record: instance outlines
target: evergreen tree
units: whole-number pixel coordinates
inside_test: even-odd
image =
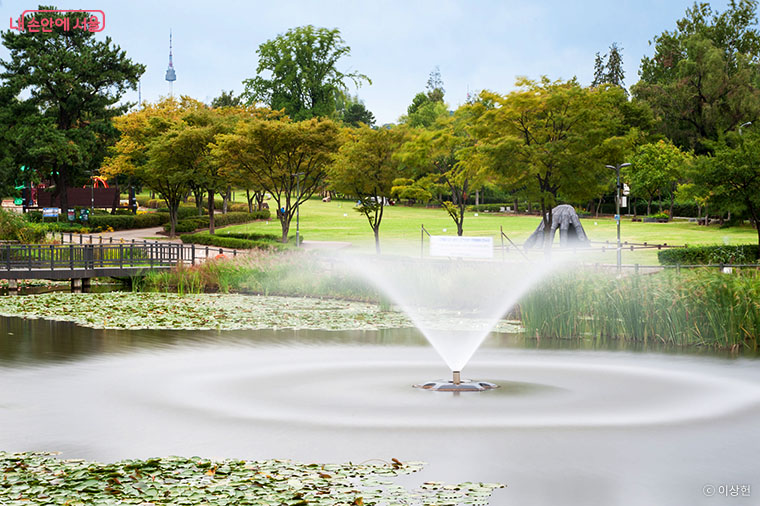
[[[431,72],[428,79],[426,88],[427,90],[427,96],[430,102],[443,102],[445,91],[439,67],[437,65]]]
[[[625,74],[622,67],[623,63],[622,59],[621,50],[614,41],[609,49],[609,53],[602,55],[598,52],[595,55],[594,68],[594,77],[591,86],[596,87],[605,84],[611,84],[619,87],[625,90],[624,80]]]
[[[594,78],[591,84],[592,87],[596,87],[604,83],[606,78],[605,73],[605,66],[604,59],[608,55],[601,56],[599,52],[595,53],[594,70]]]
[[[625,75],[622,66],[623,64],[621,52],[622,48],[618,48],[617,43],[613,42],[609,49],[609,53],[605,69],[605,82],[619,87],[625,89],[624,80]]]
[[[128,109],[130,104],[120,102],[127,89],[136,89],[138,80],[146,67],[131,61],[123,50],[108,37],[98,41],[93,32],[79,29],[66,30],[63,26],[74,26],[90,18],[87,12],[35,12],[26,16],[25,23],[47,19],[67,21],[54,25],[49,32],[17,32],[9,30],[2,33],[2,42],[8,52],[8,59],[0,61],[0,87],[11,90],[15,98],[2,106],[12,106],[24,112],[4,135],[4,141],[10,144],[14,153],[12,163],[45,170],[44,176],[52,178],[55,184],[55,194],[60,197],[60,205],[65,215],[68,208],[67,187],[82,184],[90,174],[100,168],[107,146],[118,137],[111,120]],[[41,6],[41,10],[54,8]]]

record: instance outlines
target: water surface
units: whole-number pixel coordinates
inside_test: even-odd
[[[88,329],[65,323],[0,317],[0,448],[11,451],[58,450],[64,457],[109,460],[170,454],[247,458],[291,458],[303,461],[363,461],[376,458],[428,461],[422,474],[405,478],[412,485],[426,480],[504,482],[509,488],[495,492],[491,504],[534,505],[756,504],[760,488],[750,497],[704,496],[704,485],[755,485],[757,457],[760,453],[760,368],[757,359],[693,350],[658,349],[566,341],[533,341],[522,336],[490,335],[462,374],[503,385],[495,391],[461,395],[412,389],[411,384],[449,376],[448,370],[422,336],[414,330],[332,332],[322,331],[109,331]]]

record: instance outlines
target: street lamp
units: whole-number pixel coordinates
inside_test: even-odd
[[[297,179],[297,199],[296,212],[297,216],[296,237],[296,247],[300,247],[300,205],[299,200],[301,195],[300,188],[300,176],[304,175],[304,172],[301,172],[293,174]]]
[[[617,270],[619,274],[622,269],[622,251],[620,227],[620,223],[621,219],[620,214],[620,193],[621,189],[620,176],[620,169],[632,165],[629,163],[622,163],[624,164],[610,165],[606,165],[607,168],[615,170],[617,179],[616,184],[616,213],[615,218],[617,222]]]

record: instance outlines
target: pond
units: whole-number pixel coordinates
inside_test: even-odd
[[[508,487],[494,492],[491,504],[538,505],[753,504],[760,492],[756,469],[760,443],[760,364],[754,357],[611,345],[601,349],[588,342],[532,340],[519,335],[492,334],[477,352],[462,375],[499,384],[501,389],[479,393],[428,392],[410,385],[451,375],[421,334],[411,329],[374,331],[125,331],[88,329],[68,323],[2,317],[0,327],[0,449],[11,451],[61,451],[63,457],[104,461],[172,455],[254,459],[287,458],[308,462],[363,462],[372,459],[422,460],[429,463],[421,473],[401,478],[411,485],[430,480],[451,482],[482,481],[505,483]],[[750,486],[750,497],[732,497],[731,487]]]

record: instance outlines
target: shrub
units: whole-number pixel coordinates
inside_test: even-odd
[[[500,212],[503,207],[506,213],[506,207],[513,208],[515,203],[493,203],[491,204],[481,204],[476,206],[472,205],[466,207],[467,211],[484,212]]]
[[[24,216],[27,221],[31,223],[37,223],[42,222],[43,215],[42,211],[28,211]]]
[[[30,223],[22,216],[14,212],[0,210],[0,239],[4,240],[15,241],[26,244],[40,242],[45,239],[46,231],[45,226],[35,223]]]
[[[263,233],[240,233],[228,232],[220,231],[218,235],[226,237],[250,240],[261,240],[280,241],[281,237],[280,235],[267,234]],[[289,241],[294,241],[296,236],[292,235],[289,237]],[[303,241],[304,236],[300,233],[300,240]]]
[[[217,235],[213,235],[206,232],[181,235],[182,243],[214,246],[231,249],[271,249],[282,250],[289,246],[278,242],[274,236],[269,236],[265,239],[252,240],[235,237],[231,237],[225,234]]]
[[[263,210],[252,213],[230,212],[226,214],[215,214],[215,227],[223,227],[228,225],[245,223],[262,219],[268,219],[270,215],[268,210]],[[209,227],[209,215],[200,216],[195,216],[187,217],[179,220],[175,229],[176,232],[181,233],[191,232],[197,229]],[[169,223],[164,226],[165,231],[170,231],[171,225]]]
[[[193,217],[198,217],[197,207],[191,206],[180,206],[177,211],[177,216],[178,220]],[[169,210],[166,206],[157,208],[157,212],[165,213],[169,214]]]
[[[756,263],[758,259],[758,244],[752,244],[750,245],[731,245],[699,246],[695,247],[675,248],[664,250],[658,252],[658,259],[661,265],[690,265],[713,264],[727,263],[738,264],[749,264]]]

